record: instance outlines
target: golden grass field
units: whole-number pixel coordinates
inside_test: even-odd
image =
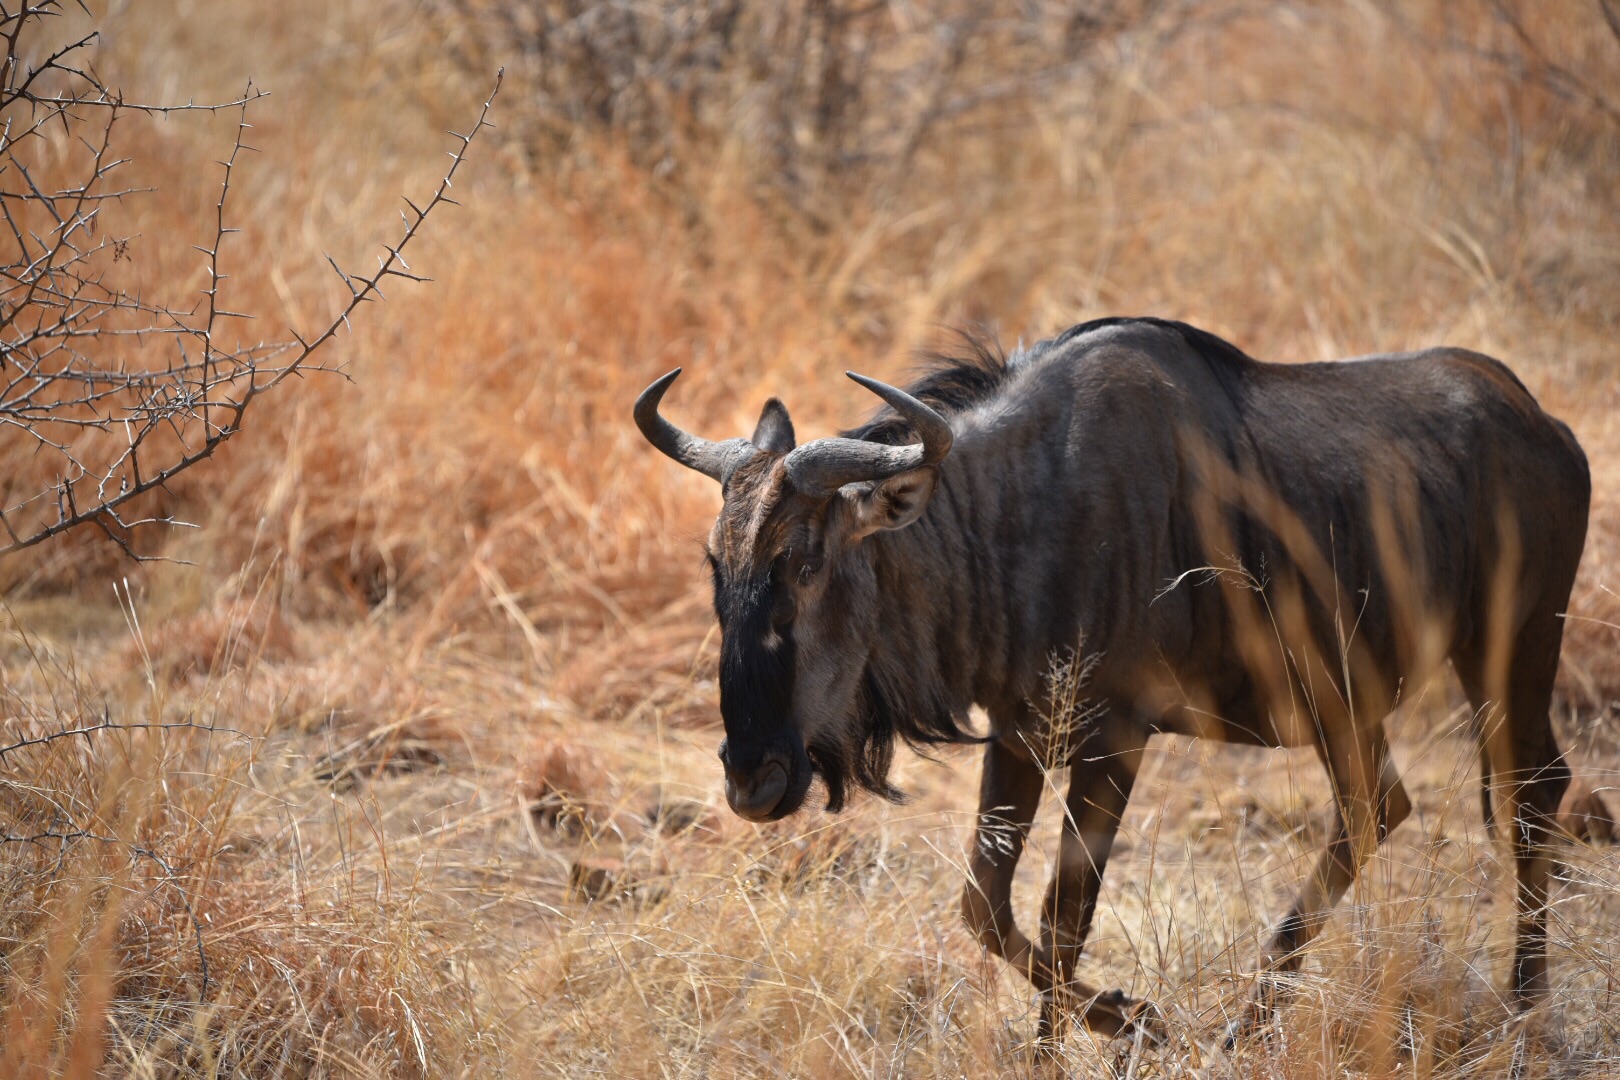
[[[1389,728],[1418,810],[1379,853],[1307,959],[1302,993],[1271,1035],[1224,1052],[1218,1040],[1269,923],[1282,913],[1332,822],[1327,783],[1313,755],[1156,740],[1108,874],[1082,977],[1156,999],[1170,1022],[1165,1046],[1073,1034],[1046,1058],[1034,1053],[1036,999],[1022,980],[982,954],[956,917],[977,781],[976,754],[901,755],[896,778],[912,799],[756,827],[731,817],[720,794],[714,629],[700,553],[718,493],[646,446],[630,421],[630,402],[654,376],[685,364],[671,416],[712,438],[747,433],[765,396],[780,393],[809,437],[854,423],[870,405],[842,370],[898,380],[952,326],[985,322],[1011,344],[1104,314],[1153,314],[1206,326],[1262,359],[1304,361],[1453,343],[1502,357],[1586,446],[1597,488],[1582,577],[1571,603],[1557,720],[1575,770],[1601,788],[1620,779],[1620,43],[1599,0],[1211,0],[975,5],[808,3],[740,8],[735,55],[681,38],[700,96],[657,65],[680,51],[666,41],[526,50],[541,10],[564,22],[568,3],[131,0],[66,17],[103,30],[96,70],[135,101],[231,100],[254,78],[252,154],[234,187],[228,299],[258,339],[323,322],[343,294],[321,255],[364,266],[397,226],[398,196],[429,193],[504,63],[505,82],[485,132],[411,262],[432,284],[396,283],[325,355],[344,375],[313,373],[265,397],[240,437],[154,502],[201,527],[143,533],[143,564],[86,531],[0,561],[0,1076],[1460,1076],[1620,1074],[1620,857],[1612,846],[1573,846],[1553,900],[1551,1000],[1522,1024],[1501,1011],[1512,932],[1512,860],[1483,831],[1466,703],[1449,679],[1410,695]],[[107,211],[132,240],[130,282],[180,299],[194,291],[233,116],[131,120],[120,147],[149,193]],[[1019,875],[1021,920],[1031,924],[1057,839],[1049,805]],[[610,7],[703,28],[724,4]],[[26,444],[0,436],[8,476],[33,469]]]

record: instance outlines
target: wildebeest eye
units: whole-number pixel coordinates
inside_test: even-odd
[[[796,613],[796,605],[791,594],[788,590],[779,588],[773,598],[770,617],[773,626],[779,629],[784,628],[792,622]]]

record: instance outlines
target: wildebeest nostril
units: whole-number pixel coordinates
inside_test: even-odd
[[[770,760],[752,776],[739,781],[734,773],[727,769],[725,781],[725,790],[727,801],[733,811],[749,821],[768,821],[788,791],[789,783],[787,769],[778,761]]]

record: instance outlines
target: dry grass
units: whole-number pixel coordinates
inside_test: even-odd
[[[241,190],[243,261],[264,271],[228,284],[271,334],[331,305],[319,252],[356,264],[393,216],[396,196],[431,184],[444,138],[487,88],[486,60],[510,62],[500,124],[416,265],[437,282],[399,292],[337,344],[352,380],[316,377],[266,407],[241,440],[164,497],[204,528],[155,541],[180,562],[132,567],[88,537],[6,563],[0,745],[105,722],[127,726],[5,750],[0,763],[0,1075],[1023,1075],[1048,1069],[1030,1054],[1036,1011],[1026,985],[983,958],[955,916],[976,764],[966,753],[896,767],[913,800],[755,829],[716,810],[714,639],[697,553],[716,499],[709,484],[651,454],[628,421],[628,402],[655,374],[686,364],[677,416],[714,437],[746,431],[765,395],[783,393],[809,435],[855,420],[839,370],[898,374],[944,324],[990,319],[1011,339],[1107,313],[1159,314],[1205,324],[1266,359],[1306,360],[1451,342],[1503,356],[1588,448],[1598,492],[1566,644],[1561,722],[1578,767],[1601,787],[1620,779],[1620,378],[1620,119],[1620,43],[1588,3],[1519,4],[1535,55],[1490,4],[1119,3],[1067,40],[1055,5],[1007,6],[957,60],[950,106],[853,99],[845,129],[801,142],[790,184],[758,118],[794,114],[772,68],[727,67],[696,111],[666,100],[597,122],[558,97],[558,71],[510,56],[463,5],[145,1],[105,11],[101,75],[139,98],[229,97],[249,71],[268,90]],[[1325,826],[1326,782],[1310,757],[1156,742],[1108,874],[1083,977],[1157,998],[1172,1022],[1166,1048],[1070,1037],[1056,1063],[1079,1075],[1500,1075],[1517,1060],[1546,1075],[1605,1075],[1619,1056],[1620,860],[1610,848],[1572,850],[1553,914],[1554,999],[1525,1041],[1498,1013],[1511,929],[1511,867],[1479,822],[1473,761],[1449,687],[1435,686],[1390,725],[1418,810],[1375,861],[1307,961],[1305,991],[1276,1036],[1224,1055],[1214,1041],[1264,930],[1306,871]],[[132,169],[161,190],[143,206],[134,266],[153,285],[194,282],[197,262],[172,238],[196,236],[221,129],[153,122],[134,135]],[[929,62],[929,24],[902,3],[839,30],[892,60],[853,96]],[[1016,894],[1028,921],[1057,842],[1048,806]],[[858,167],[842,158],[899,117],[919,133]],[[740,33],[789,33],[751,11]]]

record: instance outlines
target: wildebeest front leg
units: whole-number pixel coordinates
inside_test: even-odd
[[[1054,959],[1055,985],[1043,998],[1042,1034],[1056,1035],[1068,1015],[1076,1008],[1084,1007],[1083,1021],[1089,1028],[1107,1034],[1117,1033],[1133,1021],[1140,1007],[1117,992],[1102,995],[1072,978],[1092,923],[1104,873],[1125,808],[1142,761],[1146,736],[1122,726],[1110,731],[1111,745],[1088,744],[1072,764],[1058,864],[1046,896],[1042,914],[1042,949]]]
[[[1363,735],[1343,724],[1340,739],[1331,737],[1320,753],[1329,773],[1337,803],[1337,833],[1298,894],[1293,908],[1277,927],[1262,958],[1262,981],[1239,1022],[1230,1030],[1229,1041],[1259,1025],[1279,1003],[1285,988],[1266,975],[1291,973],[1299,967],[1303,948],[1314,938],[1373,850],[1410,813],[1411,803],[1391,759],[1380,721],[1374,720]]]

